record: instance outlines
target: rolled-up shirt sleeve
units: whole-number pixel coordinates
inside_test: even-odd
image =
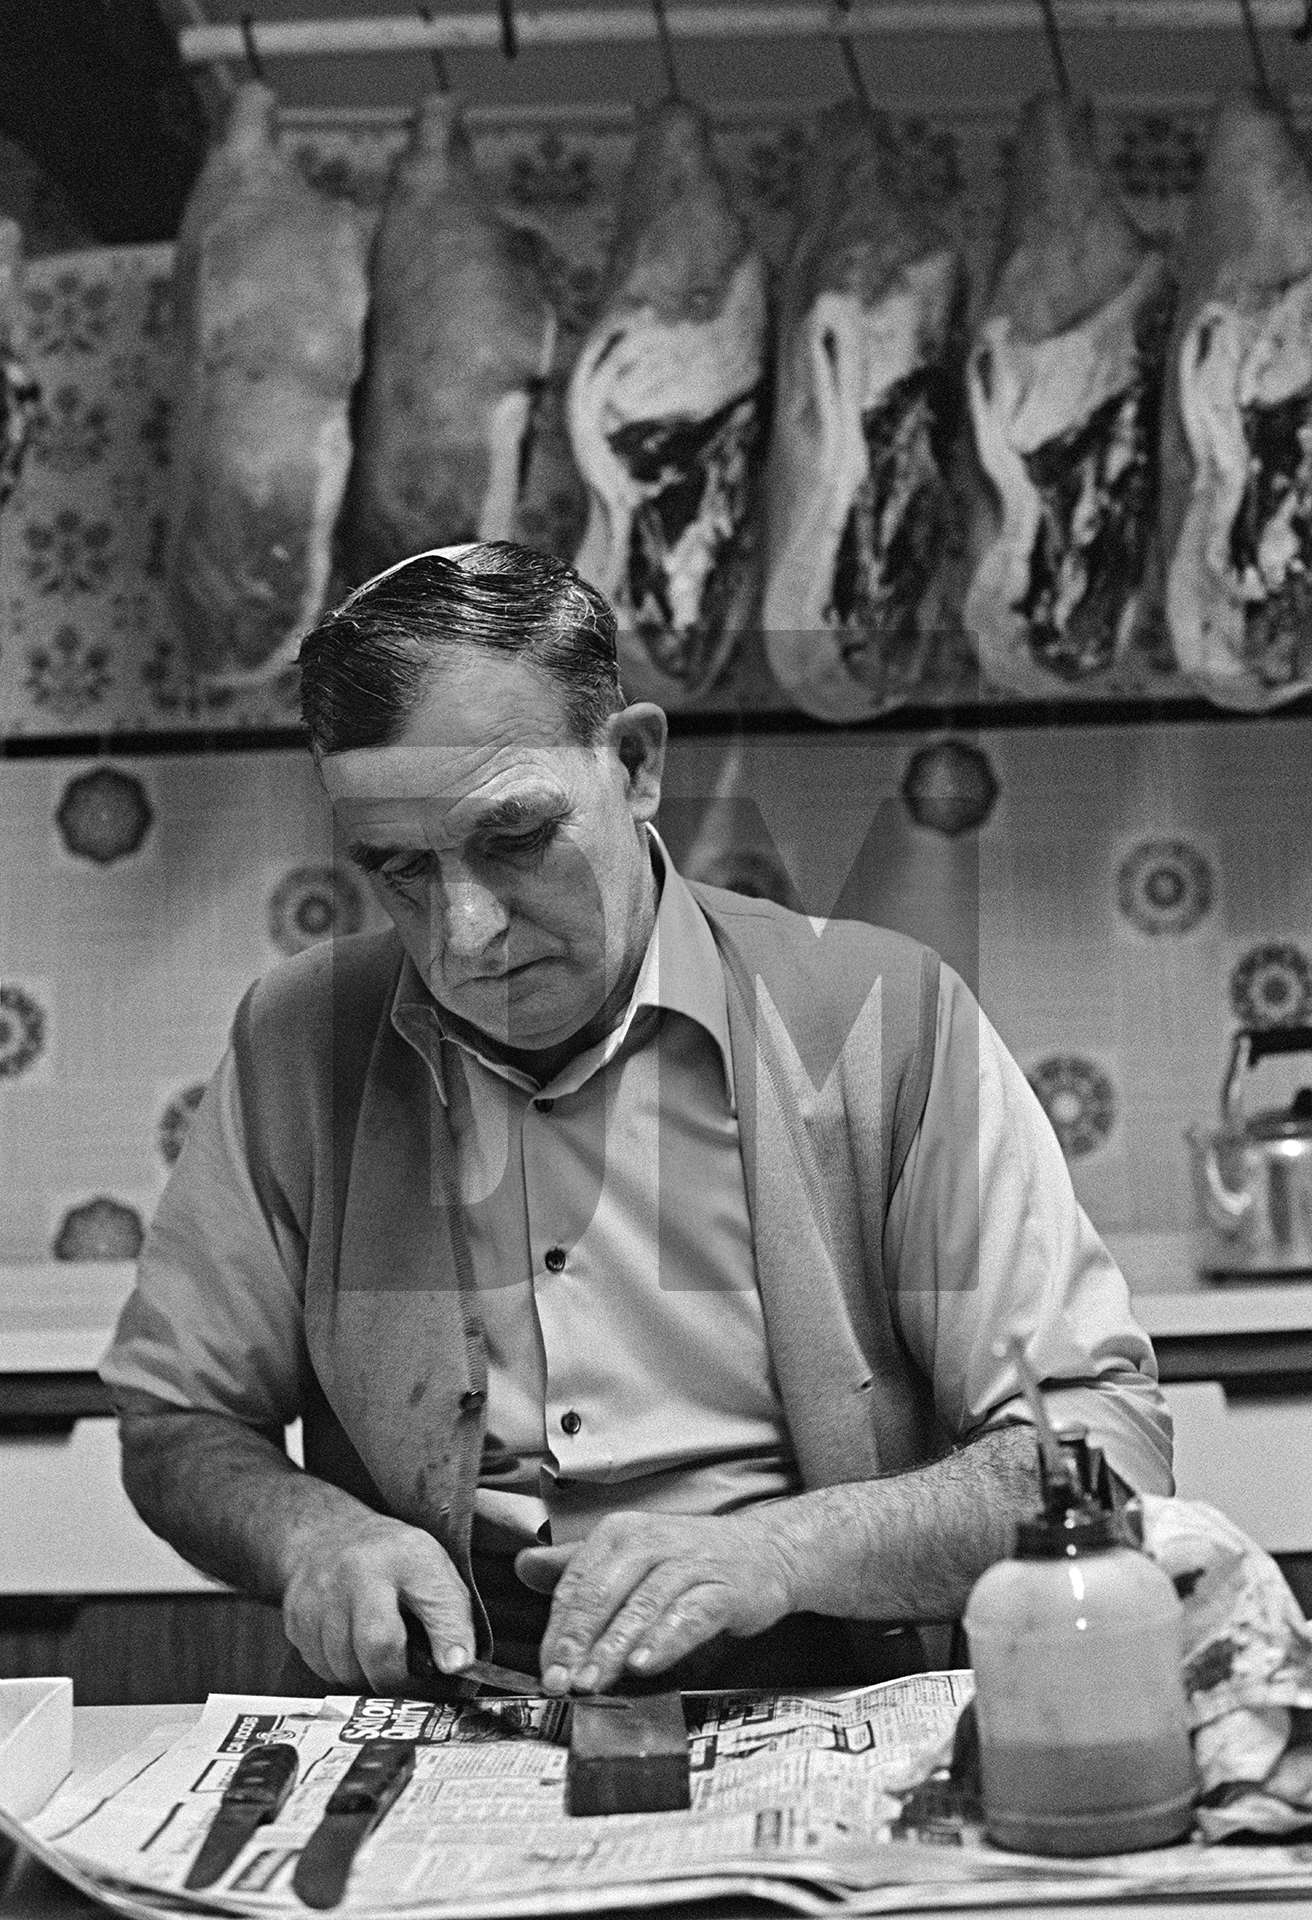
[[[1003,1340],[1020,1336],[1055,1420],[1083,1425],[1122,1479],[1139,1491],[1172,1492],[1170,1416],[1159,1390],[1152,1345],[1135,1318],[1125,1280],[1077,1199],[1056,1135],[1022,1072],[958,975],[945,965],[940,984],[934,1063],[926,1105],[888,1208],[883,1251],[897,1321],[909,1348],[932,1382],[939,1422],[960,1441],[992,1426],[1030,1420],[1011,1362],[994,1351]]]
[[[99,1370],[119,1413],[184,1409],[222,1414],[272,1434],[297,1417],[308,1367],[303,1328],[303,1262],[294,1238],[261,1208],[247,1161],[235,1059],[227,1052],[196,1111],[142,1249],[134,1286]]]

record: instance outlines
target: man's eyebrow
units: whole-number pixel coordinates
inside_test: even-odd
[[[501,831],[512,831],[551,820],[564,820],[571,812],[569,802],[561,795],[544,793],[530,797],[511,795],[491,805],[470,824],[468,837]],[[431,850],[423,845],[379,843],[356,840],[347,846],[347,857],[365,873],[378,873],[392,861],[421,857]]]
[[[512,795],[494,804],[478,816],[470,831],[479,833],[518,828],[530,824],[537,824],[548,818],[564,817],[570,810],[568,802],[558,795],[545,793],[531,797]]]
[[[377,873],[393,860],[422,855],[427,849],[414,847],[354,841],[347,848],[347,857],[365,873]]]

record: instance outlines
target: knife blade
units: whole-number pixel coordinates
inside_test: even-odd
[[[482,1687],[519,1697],[547,1698],[540,1678],[481,1659],[474,1659],[457,1672],[446,1674],[435,1663],[425,1629],[412,1611],[403,1604],[400,1609],[406,1630],[407,1668],[410,1678],[444,1700],[474,1698],[473,1690]],[[568,1696],[604,1706],[625,1704],[619,1696],[581,1694]]]
[[[254,1831],[276,1818],[295,1784],[299,1759],[296,1747],[286,1742],[266,1742],[244,1752],[221,1797],[219,1806],[183,1884],[187,1890],[199,1890],[214,1884],[230,1866]]]
[[[410,1780],[415,1768],[417,1742],[380,1739],[363,1741],[349,1769],[332,1792],[319,1823],[297,1859],[292,1884],[297,1896],[306,1904],[319,1910],[336,1906],[344,1894],[352,1863],[361,1844],[383,1819]]]

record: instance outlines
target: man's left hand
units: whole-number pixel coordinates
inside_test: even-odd
[[[631,1512],[609,1515],[583,1541],[571,1546],[525,1549],[516,1558],[517,1577],[537,1591],[555,1593],[541,1652],[542,1679],[548,1692],[599,1691],[613,1685],[626,1666],[642,1674],[660,1672],[721,1632],[744,1637],[761,1632],[794,1609],[795,1578],[783,1543],[771,1527],[768,1513],[703,1517]]]

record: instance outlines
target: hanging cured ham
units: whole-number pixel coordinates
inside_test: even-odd
[[[624,183],[602,305],[575,363],[568,394],[569,431],[576,459],[589,489],[588,524],[575,561],[580,572],[612,600],[619,618],[621,675],[628,694],[678,705],[709,687],[723,667],[754,597],[752,472],[761,434],[766,326],[765,268],[714,161],[705,120],[691,105],[669,99],[643,121]]]
[[[1181,302],[1171,348],[1169,400],[1163,436],[1162,530],[1167,562],[1167,617],[1178,662],[1208,696],[1227,706],[1256,710],[1282,703],[1312,686],[1312,180],[1276,107],[1241,97],[1222,104],[1214,120],[1203,172],[1180,250]]]
[[[952,520],[947,471],[956,425],[959,363],[955,353],[965,285],[958,252],[932,218],[898,186],[895,157],[882,119],[852,102],[826,115],[784,282],[773,433],[767,468],[767,560],[763,618],[767,653],[774,675],[799,705],[831,721],[855,720],[895,705],[914,689],[941,620],[942,548]]]
[[[0,217],[0,510],[4,506],[18,485],[39,402],[39,389],[26,364],[22,292],[22,235],[15,221]]]
[[[367,363],[346,521],[346,554],[350,578],[356,583],[420,550],[465,541],[542,537],[543,491],[581,494],[559,423],[553,442],[541,429],[542,390],[555,358],[556,320],[543,286],[534,238],[500,219],[477,175],[469,138],[454,98],[435,92],[425,100],[390,189],[373,249]]]
[[[984,481],[971,514],[971,575],[963,616],[988,676],[1007,688],[1038,695],[1105,670],[1129,643],[1145,613],[1144,577],[1156,503],[1157,448],[1170,287],[1163,255],[1132,225],[1096,159],[1090,109],[1058,97],[1040,97],[1028,107],[1019,131],[992,288],[968,361],[967,388],[975,446]]]
[[[320,611],[329,585],[333,533],[350,466],[349,401],[360,370],[366,295],[362,241],[352,212],[308,187],[276,143],[276,99],[254,81],[237,91],[224,137],[203,168],[180,227],[176,267],[180,365],[180,417],[175,442],[175,509],[167,567],[173,617],[198,670],[226,682],[269,677],[294,661],[301,636]]]

